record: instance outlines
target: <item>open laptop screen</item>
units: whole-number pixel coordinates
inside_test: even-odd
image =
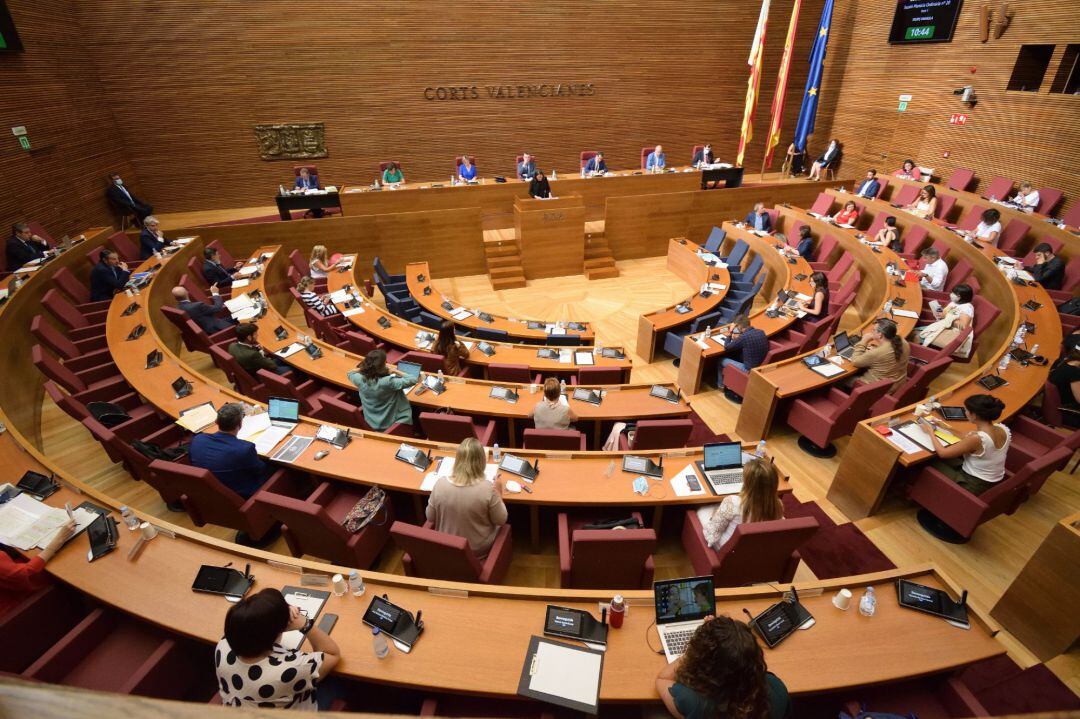
[[[837,352],[842,352],[851,346],[850,339],[846,332],[840,331],[834,338],[834,347]]]
[[[268,413],[272,422],[276,422],[297,423],[299,419],[299,401],[290,398],[270,397],[268,404]]]
[[[418,381],[421,369],[421,366],[417,363],[403,361],[397,363],[397,369],[403,373],[405,377],[414,382]]]
[[[654,596],[657,624],[700,620],[707,616],[715,615],[715,591],[712,577],[696,577],[654,583]]]
[[[715,469],[736,467],[742,465],[742,446],[738,443],[713,443],[704,445],[704,452],[703,465],[707,471]]]

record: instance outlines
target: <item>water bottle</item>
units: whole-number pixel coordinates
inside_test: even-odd
[[[375,656],[379,659],[385,659],[389,653],[389,645],[387,640],[378,627],[372,627],[373,643],[373,648]]]
[[[757,445],[756,450],[755,448],[754,456],[758,458],[764,458],[766,455],[766,439],[761,439]]]
[[[566,390],[566,384],[565,379],[560,379],[560,393],[565,396]]]
[[[122,506],[120,510],[122,519],[128,530],[133,531],[139,527],[140,523],[140,519],[126,506]]]
[[[860,600],[859,607],[860,614],[868,617],[873,616],[876,610],[876,596],[874,588],[871,586],[866,589]]]
[[[886,300],[883,310],[883,314],[887,315],[891,315],[892,313],[893,304],[892,299]]]
[[[999,374],[1007,370],[1010,360],[1010,356],[1007,351],[1002,357],[998,365],[998,370]]]
[[[437,375],[438,381],[441,385],[443,382],[444,374],[443,376],[443,371],[441,368],[437,371]]]
[[[551,175],[551,179],[553,180],[557,180],[557,173],[555,169],[553,168]]]
[[[361,596],[366,592],[366,587],[362,576],[358,572],[357,570],[352,570],[349,575],[349,586],[353,596]]]
[[[501,450],[498,443],[494,443],[492,449],[492,458],[495,463],[499,463],[501,460]]]

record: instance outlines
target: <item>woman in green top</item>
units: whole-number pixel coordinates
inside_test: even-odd
[[[403,174],[397,162],[390,161],[383,172],[382,180],[384,184],[398,184],[404,182]]]
[[[666,708],[677,719],[783,719],[791,715],[790,700],[785,686],[776,676],[768,672],[762,650],[747,624],[723,616],[707,619],[692,637],[683,656],[663,669],[656,679],[657,690]]]
[[[377,349],[368,353],[357,369],[348,373],[348,378],[358,389],[365,421],[374,431],[384,431],[395,423],[412,425],[412,411],[410,402],[402,390],[406,389],[414,384],[398,370],[389,368],[386,364],[386,354],[384,350]]]

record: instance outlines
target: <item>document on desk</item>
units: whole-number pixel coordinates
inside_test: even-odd
[[[243,418],[241,427],[238,434],[238,439],[250,441],[257,435],[271,427],[270,416],[268,412],[261,412],[257,414],[248,415]]]
[[[249,264],[242,267],[237,271],[236,275],[246,276],[251,275],[256,273],[260,268],[258,264]]]
[[[934,448],[933,443],[929,435],[923,427],[911,422],[894,427],[894,432],[897,432],[921,447],[923,450],[933,452]],[[937,428],[935,432],[942,444],[948,446],[956,442],[960,439]]]
[[[231,313],[235,314],[243,310],[249,309],[255,306],[254,300],[246,293],[224,301],[224,305]]]
[[[288,442],[271,457],[271,459],[285,463],[293,463],[315,439],[313,437],[293,436]],[[280,428],[272,426],[267,432]],[[291,431],[287,428],[286,432]]]
[[[208,427],[216,422],[217,415],[217,411],[212,402],[206,402],[182,411],[179,418],[175,423],[193,433],[197,433]]]
[[[304,345],[298,342],[294,342],[275,352],[276,355],[283,358],[287,358],[296,353],[304,350]]]
[[[892,309],[892,313],[896,316],[914,319],[918,319],[921,315],[919,313],[911,310],[897,309]]]
[[[831,378],[844,373],[845,370],[843,368],[831,363],[826,363],[809,368],[815,372],[827,378]]]
[[[899,448],[903,453],[908,455],[919,454],[926,450],[900,433],[894,430],[886,439],[895,446]]]
[[[593,355],[591,351],[586,350],[584,351],[576,351],[574,354],[574,364],[581,366],[592,366],[595,364]]]
[[[286,586],[281,590],[287,604],[298,608],[308,619],[317,619],[331,593],[325,591],[304,587]],[[305,638],[303,632],[296,630],[283,633],[281,643],[286,648],[292,650],[299,649]]]
[[[569,350],[559,350],[559,357],[558,361],[562,364],[571,364],[573,361],[573,351]]]
[[[673,490],[678,497],[697,496],[705,494],[705,490],[697,476],[694,463],[690,463],[678,474],[669,480]],[[692,478],[697,480],[698,490],[691,489],[688,480]]]
[[[256,450],[261,455],[269,455],[275,446],[290,433],[291,429],[286,427],[269,426],[264,431],[260,432],[255,440]]]
[[[233,290],[240,289],[246,287],[251,283],[251,279],[241,279],[237,280],[234,280],[231,286]]]
[[[533,636],[526,654],[517,694],[592,714],[597,714],[599,692],[602,675],[604,652]]]
[[[329,294],[330,301],[336,304],[344,303],[350,299],[350,295],[347,289],[341,289]]]
[[[57,532],[68,520],[68,514],[62,509],[51,507],[23,492],[0,507],[0,542],[24,551],[37,547],[44,548]],[[76,521],[76,532],[81,531],[96,518],[96,514],[80,507],[73,511]]]
[[[426,473],[419,488],[423,491],[431,491],[440,479],[451,477],[455,463],[455,457],[442,457],[441,460],[437,460],[438,464],[436,471]],[[498,463],[488,463],[485,467],[485,477],[489,482],[493,482],[499,470]]]
[[[345,310],[341,313],[343,317],[350,317],[359,314],[364,313],[365,309],[361,306]]]
[[[459,307],[450,313],[450,314],[453,319],[460,321],[472,316],[473,313],[463,307]]]

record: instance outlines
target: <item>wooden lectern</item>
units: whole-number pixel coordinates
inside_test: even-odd
[[[515,197],[514,208],[516,234],[521,253],[524,276],[528,279],[584,274],[585,234],[585,208],[580,194],[542,200],[530,198]]]

